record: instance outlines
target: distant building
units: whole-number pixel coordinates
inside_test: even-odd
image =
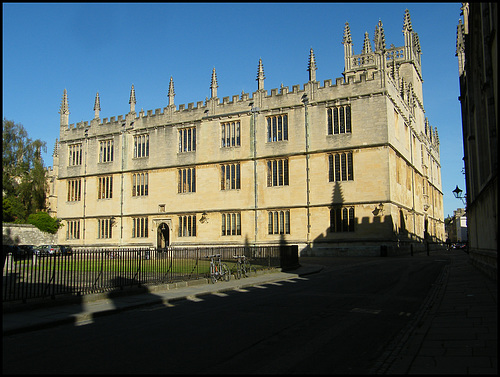
[[[373,46],[366,32],[361,54],[354,54],[349,25],[345,23],[343,41],[345,67],[342,78],[325,80],[322,86],[316,79],[316,62],[313,50],[309,51],[308,80],[305,84],[266,90],[263,61],[259,61],[257,71],[257,89],[250,98],[249,93],[218,99],[216,70],[212,71],[209,99],[175,107],[174,78],[170,78],[167,106],[162,109],[135,112],[136,92],[131,88],[128,115],[100,119],[100,97],[95,97],[94,120],[69,125],[69,100],[65,89],[60,111],[60,136],[54,154],[52,209],[57,208],[57,215],[65,224],[59,234],[60,242],[80,246],[146,246],[151,247],[261,244],[266,245],[283,242],[300,245],[302,253],[323,253],[334,255],[340,250],[379,256],[382,245],[391,253],[409,252],[411,242],[416,250],[424,250],[423,240],[442,242],[444,237],[443,203],[438,133],[425,116],[422,92],[421,48],[417,33],[412,29],[410,14],[406,10],[403,22],[404,45],[387,47],[381,21],[376,25]]]
[[[465,210],[466,209],[460,208],[453,212],[453,216],[450,221],[446,226],[446,232],[449,239],[452,243],[462,242],[461,243],[467,242],[467,220]]]
[[[462,112],[466,188],[469,253],[472,263],[492,277],[497,278],[498,230],[498,66],[497,56],[498,34],[497,3],[462,3],[463,21],[460,20],[457,29],[457,45],[456,54],[458,58],[461,108]]]

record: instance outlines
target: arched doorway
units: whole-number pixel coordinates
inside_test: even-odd
[[[168,247],[170,243],[170,232],[169,227],[166,223],[162,223],[158,226],[157,237],[157,247],[162,249]]]

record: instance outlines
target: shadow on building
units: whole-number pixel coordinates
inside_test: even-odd
[[[328,256],[382,256],[413,255],[417,253],[429,253],[429,235],[425,228],[423,238],[416,235],[408,228],[406,219],[403,210],[399,209],[399,218],[397,223],[383,203],[373,204],[372,216],[359,217],[356,212],[356,205],[345,203],[341,185],[337,181],[333,188],[330,210],[330,224],[325,231],[313,240],[311,247],[303,255]]]

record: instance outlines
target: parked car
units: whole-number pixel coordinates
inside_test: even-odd
[[[34,246],[33,251],[34,254],[38,257],[40,257],[48,255],[48,253],[46,249],[45,250],[44,245],[37,245],[39,246]]]
[[[21,250],[20,255],[21,255],[21,259],[27,259],[32,258],[32,257],[34,253],[34,246],[32,245],[19,245],[19,249]]]
[[[23,249],[16,245],[3,245],[3,251],[4,255],[8,255],[8,254],[12,255],[13,260],[19,260],[26,259],[26,254]]]
[[[72,248],[70,246],[66,245],[56,245],[59,246],[61,253],[61,255],[72,255]]]
[[[61,254],[61,250],[59,246],[57,245],[42,245],[36,248],[38,251],[37,255],[40,256],[55,255],[59,255]]]

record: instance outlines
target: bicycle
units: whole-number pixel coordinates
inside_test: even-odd
[[[217,280],[221,280],[230,281],[230,273],[229,269],[226,264],[221,262],[221,257],[221,254],[211,255],[205,257],[210,259],[210,278],[212,283],[215,284]]]
[[[250,271],[251,267],[249,261],[245,255],[237,256],[236,255],[232,257],[237,259],[235,277],[240,280],[243,274],[246,278],[250,275]]]

